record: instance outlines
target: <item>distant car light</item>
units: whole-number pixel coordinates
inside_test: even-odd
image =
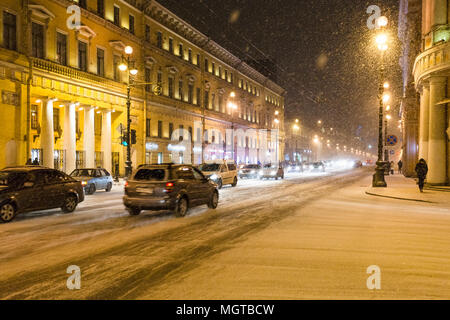
[[[82,186],[86,186],[87,185],[87,181],[83,181],[81,182]]]

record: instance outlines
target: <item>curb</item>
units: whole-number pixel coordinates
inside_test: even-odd
[[[414,199],[404,198],[389,196],[381,195],[373,193],[371,193],[367,191],[365,191],[365,194],[372,196],[387,198],[392,199],[399,200],[410,201],[426,203],[433,203],[435,202],[424,200]]]

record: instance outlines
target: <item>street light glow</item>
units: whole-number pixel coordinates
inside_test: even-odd
[[[124,50],[124,51],[127,55],[131,55],[133,52],[133,48],[130,46],[126,46]]]
[[[386,119],[389,120],[393,119],[392,118],[391,115],[387,114],[389,115],[386,115]]]
[[[377,19],[376,23],[378,26],[379,27],[386,27],[388,23],[388,20],[386,16],[381,16]]]
[[[384,88],[387,89],[390,87],[389,83],[387,82],[386,81],[383,85]]]
[[[390,98],[390,95],[388,94],[384,94],[382,98],[383,102],[385,103],[389,102]]]
[[[385,33],[381,33],[376,36],[375,40],[378,46],[379,50],[384,51],[385,51],[388,49],[387,40],[388,42],[388,37]]]
[[[236,104],[232,102],[228,102],[228,107],[231,109],[235,109],[233,110],[237,109],[237,105]]]
[[[230,94],[230,97],[233,98],[236,96],[234,91],[233,90]]]
[[[118,66],[118,67],[121,72],[122,70],[122,72],[127,70],[128,68],[126,64],[122,63]]]
[[[131,69],[130,72],[131,75],[135,76],[138,72],[138,70],[136,69]]]

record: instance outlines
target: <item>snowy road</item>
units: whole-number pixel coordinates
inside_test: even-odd
[[[330,297],[329,290],[335,287],[332,280],[329,284],[322,282],[314,293],[293,289],[288,274],[301,263],[285,252],[287,243],[277,244],[277,240],[282,239],[295,232],[300,236],[309,235],[299,246],[306,250],[314,250],[316,245],[333,234],[348,233],[340,223],[333,225],[334,216],[327,223],[318,212],[318,222],[300,225],[295,229],[277,234],[276,226],[298,217],[300,211],[368,177],[371,172],[363,169],[304,176],[290,174],[285,181],[240,181],[237,188],[226,187],[221,190],[219,207],[216,211],[201,207],[191,210],[187,218],[177,218],[166,212],[155,213],[145,212],[136,217],[128,216],[121,203],[122,189],[116,186],[111,193],[100,192],[87,198],[74,214],[64,215],[57,210],[19,216],[12,224],[0,224],[1,251],[0,256],[0,299],[7,299],[138,299],[142,298],[157,299],[285,298]],[[342,243],[334,242],[335,251],[322,250],[322,255],[315,256],[316,272],[323,275],[324,282],[330,276],[327,262],[345,252],[346,259],[355,246],[369,242],[356,226],[351,226],[356,236],[349,236]],[[66,270],[72,264],[81,268],[81,290],[67,290],[66,283],[68,276]],[[367,290],[358,289],[346,296],[367,298]],[[263,234],[267,234],[254,250],[249,251],[248,242],[260,240]],[[282,260],[265,259],[277,253],[287,254]],[[306,210],[305,222],[315,216],[315,210]],[[356,216],[355,221],[363,224],[368,221]],[[329,215],[334,207],[328,205]],[[449,243],[440,241],[445,248]],[[311,251],[305,256],[312,258]],[[332,234],[327,228],[330,223]],[[363,212],[371,211],[369,206]],[[337,202],[336,207],[343,205]]]

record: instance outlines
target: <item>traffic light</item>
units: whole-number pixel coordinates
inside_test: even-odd
[[[124,146],[128,146],[127,137],[125,133],[124,135],[120,136],[121,141],[120,144]]]
[[[130,132],[130,136],[131,144],[133,145],[137,143],[136,135],[136,131],[135,129],[131,129]]]

